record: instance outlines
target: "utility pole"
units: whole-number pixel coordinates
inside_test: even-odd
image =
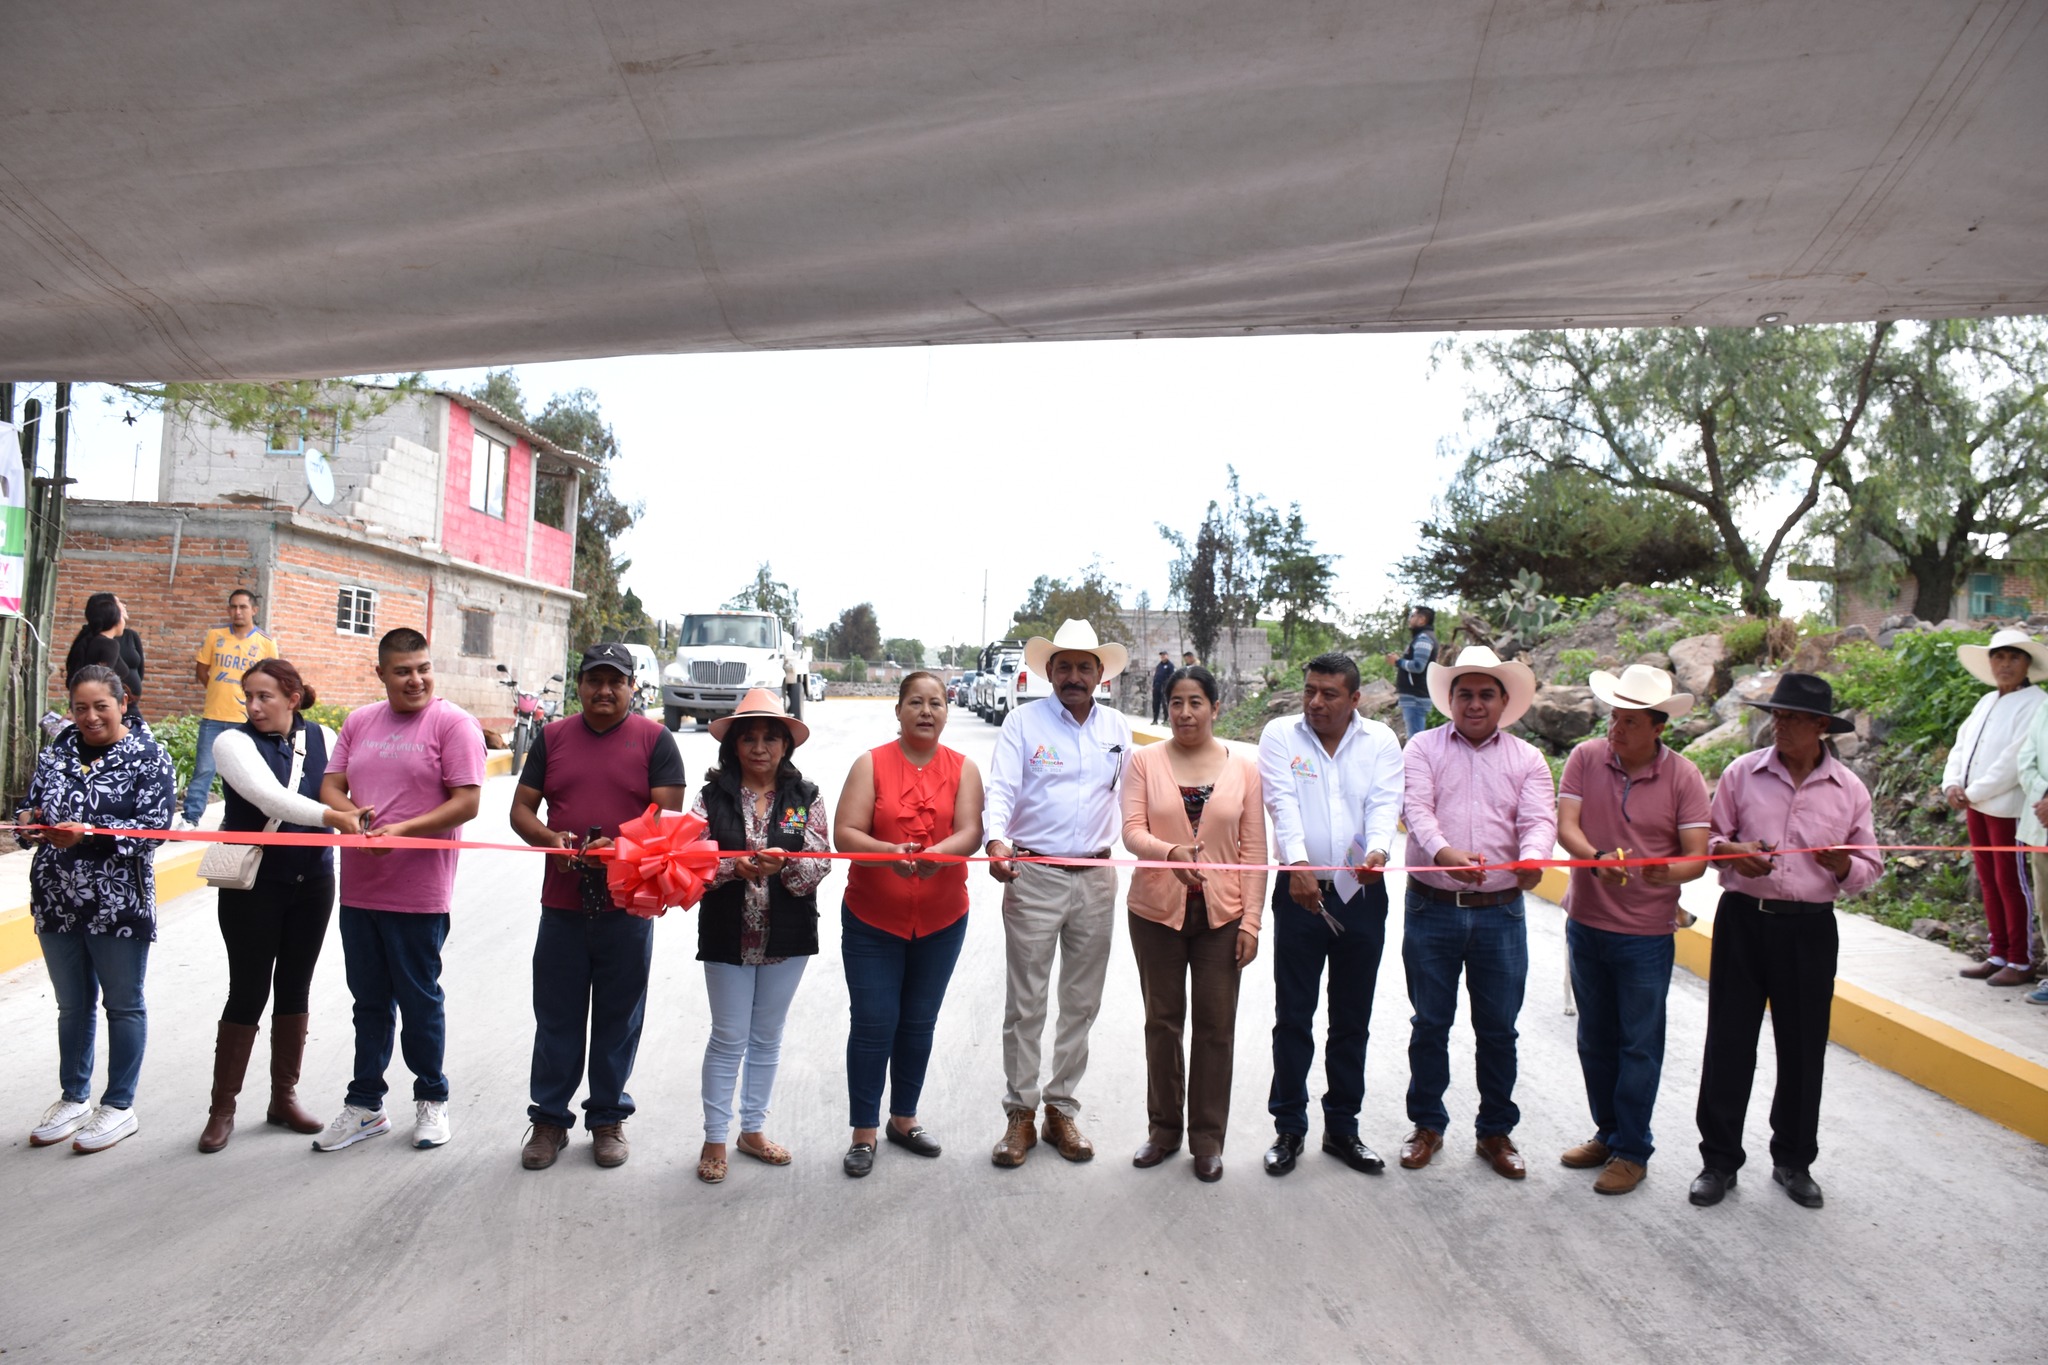
[[[985,646],[989,639],[987,631],[988,585],[988,571],[985,567],[984,576],[984,589],[982,598],[981,645]]]

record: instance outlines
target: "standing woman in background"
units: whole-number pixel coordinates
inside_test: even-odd
[[[164,830],[171,824],[175,782],[171,761],[154,739],[124,723],[125,688],[114,669],[98,664],[84,666],[68,680],[72,723],[39,756],[17,823],[56,827],[18,837],[38,845],[30,870],[32,917],[58,1008],[60,1094],[30,1135],[31,1146],[50,1146],[70,1137],[78,1152],[103,1151],[138,1130],[134,1101],[148,1030],[143,988],[149,950],[156,933],[154,862],[158,839],[86,834],[85,829]],[[103,995],[109,1025],[108,1080],[97,1109],[89,1101],[98,1005]]]
[[[229,963],[228,995],[218,1026],[209,1118],[197,1143],[200,1152],[220,1152],[232,1137],[236,1104],[266,1002],[276,990],[271,1033],[271,1089],[265,1122],[307,1135],[321,1132],[324,1123],[299,1103],[296,1092],[308,1027],[310,985],[334,906],[336,881],[331,847],[266,847],[252,888],[218,892],[218,919]],[[362,812],[333,810],[318,799],[335,736],[323,725],[308,721],[302,714],[317,698],[293,665],[280,658],[252,664],[241,679],[248,719],[218,736],[214,753],[225,796],[223,832],[263,831],[275,819],[278,833],[360,833]]]
[[[968,899],[966,864],[919,860],[851,865],[842,912],[841,946],[852,1014],[846,1061],[853,1137],[842,1164],[847,1176],[864,1177],[873,1168],[885,1072],[892,1080],[887,1140],[920,1156],[937,1157],[942,1147],[917,1121],[918,1105],[930,1057],[936,1020],[965,936]],[[983,786],[975,764],[939,741],[949,712],[944,687],[932,673],[918,670],[905,676],[898,690],[899,737],[857,758],[842,791],[833,833],[838,849],[849,852],[970,855],[981,845]]]
[[[1999,988],[2032,984],[2040,973],[2031,955],[2033,912],[2024,854],[1991,850],[2014,848],[2026,801],[2019,768],[2019,752],[2037,711],[2048,697],[2036,683],[2048,678],[2048,647],[2015,628],[1997,631],[1987,645],[1963,644],[1956,650],[1961,667],[1993,689],[1982,696],[1961,726],[1947,759],[1942,780],[1944,799],[1964,817],[1988,927],[1989,950],[1985,961],[1961,969],[1959,975]]]
[[[1145,1007],[1148,1137],[1133,1156],[1133,1165],[1149,1169],[1179,1150],[1184,1130],[1198,1180],[1220,1180],[1234,1062],[1234,1033],[1241,972],[1256,955],[1267,880],[1265,870],[1202,872],[1200,863],[1265,864],[1267,851],[1261,777],[1255,759],[1232,751],[1212,734],[1220,693],[1211,671],[1198,665],[1177,670],[1167,684],[1167,708],[1172,741],[1142,748],[1132,757],[1122,794],[1124,844],[1138,859],[1186,863],[1187,868],[1136,870],[1130,885],[1127,919]],[[1192,1037],[1183,1056],[1192,987]]]
[[[89,596],[85,611],[85,623],[68,649],[64,670],[67,683],[82,669],[90,665],[104,666],[114,672],[123,689],[124,714],[130,726],[139,721],[142,684],[140,669],[130,665],[126,658],[125,641],[129,634],[125,609],[113,592],[101,592]]]

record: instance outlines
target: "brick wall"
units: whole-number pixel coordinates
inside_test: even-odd
[[[322,700],[353,707],[384,699],[383,687],[375,675],[376,641],[388,630],[409,626],[434,638],[429,618],[430,566],[389,553],[289,531],[279,541],[271,607],[283,656],[291,660]],[[348,634],[337,629],[337,599],[343,587],[367,587],[375,593],[374,614],[369,635]]]

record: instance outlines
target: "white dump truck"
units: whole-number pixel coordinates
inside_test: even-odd
[[[745,693],[756,686],[778,692],[791,715],[800,717],[811,694],[809,652],[800,641],[792,638],[774,614],[755,611],[719,611],[689,614],[683,620],[675,659],[664,669],[661,689],[665,726],[678,730],[686,716],[701,725],[734,711]]]

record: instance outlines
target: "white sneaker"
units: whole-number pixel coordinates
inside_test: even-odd
[[[181,813],[177,816],[173,826],[174,831],[193,831],[200,828],[199,824]]]
[[[313,1149],[320,1151],[337,1151],[361,1140],[389,1132],[389,1120],[381,1108],[371,1109],[348,1104],[312,1142]]]
[[[116,1108],[102,1104],[96,1109],[82,1127],[77,1130],[72,1144],[74,1152],[89,1153],[104,1150],[138,1131],[139,1122],[133,1108]]]
[[[436,1147],[449,1141],[452,1135],[447,1101],[418,1100],[416,1104],[416,1124],[414,1136],[414,1147],[422,1149]]]
[[[88,1101],[73,1101],[59,1097],[45,1112],[30,1136],[30,1145],[37,1147],[55,1145],[69,1137],[88,1122],[93,1113],[94,1106]]]

